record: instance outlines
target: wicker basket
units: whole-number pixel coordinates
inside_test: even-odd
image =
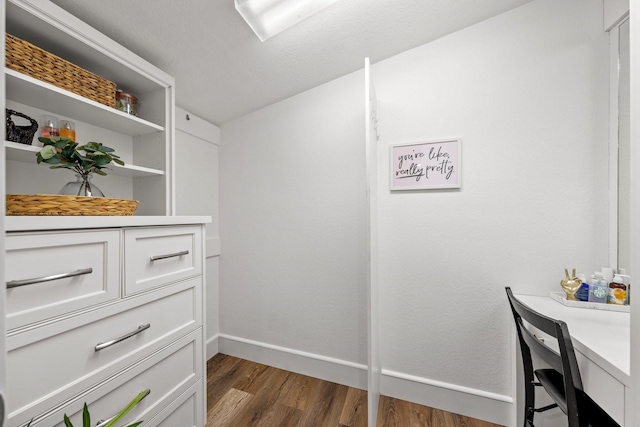
[[[23,144],[31,145],[35,134],[38,128],[38,123],[30,117],[22,113],[10,109],[6,109],[6,127],[5,132],[6,140]],[[20,126],[15,124],[12,119],[12,116],[16,116],[21,117],[29,121],[31,125]]]
[[[30,43],[6,33],[6,66],[11,69],[48,83],[110,107],[115,108],[116,102],[116,84],[85,70]]]
[[[33,195],[6,195],[6,216],[128,216],[133,215],[138,205],[139,201],[79,196],[56,195],[42,194],[37,194]]]

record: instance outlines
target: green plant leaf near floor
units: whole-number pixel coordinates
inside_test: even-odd
[[[117,423],[128,413],[145,397],[149,394],[149,388],[140,393],[124,408],[115,416],[102,427],[118,427]],[[85,403],[83,408],[82,423],[82,427],[91,427],[91,420],[89,410],[87,404]],[[64,422],[66,427],[74,427],[74,426],[68,416],[64,413]],[[135,427],[141,424],[144,421],[138,421],[123,427]]]

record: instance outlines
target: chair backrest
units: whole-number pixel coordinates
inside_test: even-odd
[[[525,380],[529,381],[533,380],[533,367],[531,355],[531,350],[554,369],[563,375],[568,416],[570,420],[570,425],[578,425],[571,423],[571,417],[577,419],[579,411],[578,410],[584,395],[582,382],[574,350],[566,323],[543,315],[537,312],[521,302],[514,296],[510,288],[506,287],[506,291],[512,311],[519,339],[525,373]],[[527,324],[534,327],[557,340],[559,353],[549,346],[535,334]]]

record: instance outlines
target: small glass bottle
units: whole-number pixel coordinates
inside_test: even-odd
[[[59,136],[63,137],[67,137],[71,139],[71,140],[75,142],[76,140],[75,123],[71,121],[65,120],[60,120]]]
[[[58,118],[48,115],[43,115],[41,121],[41,136],[45,138],[49,138],[59,136]]]

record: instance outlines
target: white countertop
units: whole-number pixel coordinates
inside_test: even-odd
[[[630,388],[630,313],[599,310],[566,306],[548,297],[520,295],[515,295],[518,299],[531,308],[547,316],[563,321],[567,324],[575,349],[591,360],[626,386]]]
[[[93,228],[122,227],[161,226],[175,225],[198,224],[207,223],[211,222],[211,216],[132,216],[5,216],[5,228],[7,232],[51,230],[89,229]]]

